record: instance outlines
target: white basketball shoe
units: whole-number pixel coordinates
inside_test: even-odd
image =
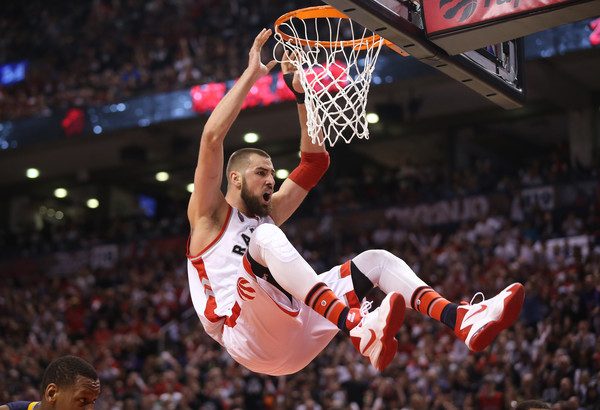
[[[522,284],[518,283],[513,283],[507,287],[497,295],[488,300],[473,304],[473,300],[480,294],[483,298],[483,294],[479,292],[473,297],[470,304],[463,304],[458,306],[455,330],[456,336],[464,342],[470,350],[477,352],[481,351],[491,344],[492,342],[501,331],[513,325],[518,318],[522,308],[524,300],[524,288]]]
[[[370,301],[361,307],[361,313],[362,319],[360,323],[350,331],[350,335],[352,342],[357,350],[363,355],[369,358],[372,365],[381,372],[390,364],[396,353],[398,348],[398,342],[395,337],[404,321],[405,309],[405,301],[402,295],[397,292],[392,292],[386,296],[379,307],[372,312],[367,312],[370,305]]]

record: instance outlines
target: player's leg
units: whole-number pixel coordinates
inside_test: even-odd
[[[368,282],[382,289],[385,293],[398,292],[402,294],[407,306],[450,327],[460,339],[464,341],[471,350],[478,351],[482,350],[492,342],[499,332],[512,325],[517,319],[521,310],[524,298],[524,289],[520,283],[511,284],[493,298],[476,304],[463,303],[459,305],[447,300],[418,277],[410,267],[401,259],[387,251],[381,250],[370,250],[364,252],[352,259],[350,270],[355,286],[368,287]]]
[[[369,313],[370,302],[365,302],[361,308],[362,321],[350,331],[350,337],[353,344],[358,351],[369,359],[373,366],[381,371],[389,365],[398,349],[398,342],[395,337],[404,320],[405,302],[401,292],[389,292],[379,307]],[[373,287],[372,283],[364,276],[351,275],[351,260],[342,265],[334,267],[330,271],[320,274],[319,278],[330,287],[339,298],[345,300],[350,307],[360,307],[360,302]]]
[[[255,270],[268,269],[268,272],[282,288],[298,300],[302,301],[307,305],[339,328],[343,332],[347,333],[360,322],[361,318],[358,308],[351,309],[320,279],[312,268],[302,257],[289,241],[280,228],[271,224],[262,224],[254,232],[246,255],[251,265],[255,265]]]

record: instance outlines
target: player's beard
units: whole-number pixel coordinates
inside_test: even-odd
[[[241,197],[245,204],[247,209],[252,215],[262,217],[268,216],[271,212],[271,202],[265,204],[261,202],[262,197],[258,196],[254,196],[248,191],[245,181],[243,177],[242,182]]]

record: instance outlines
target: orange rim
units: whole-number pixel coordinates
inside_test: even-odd
[[[348,16],[331,6],[315,6],[291,11],[278,18],[275,23],[275,32],[279,34],[283,41],[290,43],[313,47],[317,45],[327,48],[332,48],[349,47],[361,50],[370,48],[376,43],[383,38],[377,34],[357,40],[327,41],[319,41],[299,38],[283,33],[280,29],[280,25],[294,18],[302,20],[308,19],[327,18],[337,18],[351,20]],[[385,45],[390,46],[392,43],[387,40],[383,39]]]

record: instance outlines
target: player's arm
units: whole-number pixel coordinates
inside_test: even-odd
[[[194,177],[194,188],[188,207],[188,216],[192,229],[198,219],[204,217],[213,217],[217,211],[224,208],[225,198],[220,188],[222,182],[224,159],[223,142],[230,128],[240,112],[244,100],[251,88],[258,79],[268,73],[275,64],[274,60],[265,65],[261,63],[260,56],[262,47],[271,35],[271,30],[263,29],[257,36],[249,53],[249,63],[247,68],[232,88],[218,104],[205,124],[200,143],[198,161]]]
[[[307,195],[310,190],[314,187],[321,178],[329,166],[329,155],[325,148],[325,142],[323,145],[313,144],[308,132],[307,121],[307,113],[305,105],[298,103],[298,112],[301,131],[300,147],[301,155],[301,160],[299,165],[294,169],[290,175],[282,184],[280,188],[273,196],[272,200],[273,204],[271,216],[277,225],[281,225],[295,212]],[[298,93],[303,92],[298,73],[294,73],[293,88]],[[282,70],[284,74],[293,71],[293,65],[282,63]]]

